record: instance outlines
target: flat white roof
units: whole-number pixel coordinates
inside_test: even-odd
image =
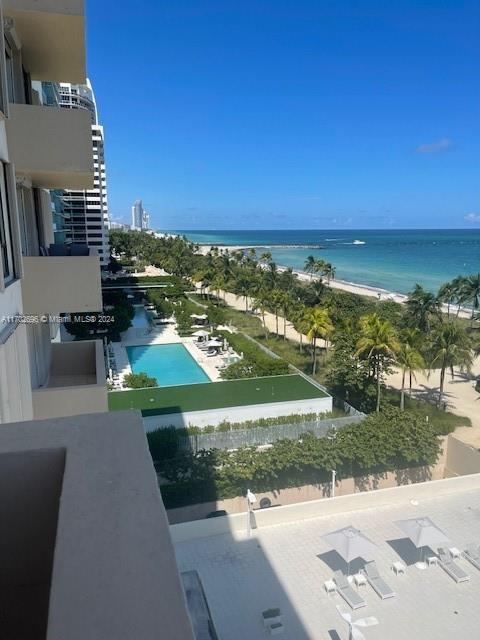
[[[440,567],[431,567],[421,571],[413,564],[418,558],[416,550],[393,523],[397,520],[427,515],[451,538],[453,546],[463,549],[471,542],[480,543],[480,490],[476,488],[428,498],[419,497],[417,507],[409,501],[259,528],[248,539],[244,530],[179,542],[175,546],[180,571],[196,569],[200,575],[216,629],[221,640],[264,640],[266,636],[261,617],[262,610],[278,606],[284,615],[285,640],[342,640],[348,638],[348,629],[336,610],[336,604],[351,613],[354,620],[367,616],[376,616],[380,622],[378,626],[362,630],[367,640],[411,640],[415,638],[433,640],[457,638],[476,640],[480,637],[480,571],[461,557],[457,562],[470,576],[470,582],[458,584]],[[394,598],[382,601],[369,585],[358,588],[368,605],[353,612],[338,594],[326,595],[323,582],[331,578],[334,570],[345,568],[344,562],[321,540],[321,535],[350,524],[358,528],[379,546],[376,561],[381,575],[396,593]],[[400,561],[407,565],[406,574],[397,576],[390,569],[393,561]]]

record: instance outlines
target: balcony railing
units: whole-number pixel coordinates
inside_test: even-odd
[[[34,419],[41,419],[107,411],[107,390],[103,346],[101,341],[96,340],[52,344],[51,365],[47,384],[40,388],[32,391]]]
[[[90,113],[82,110],[70,110],[52,107],[22,104],[9,104],[10,116],[5,122],[10,156],[17,172],[30,176],[34,186],[49,189],[91,189],[93,185],[93,166],[91,142]]]
[[[103,307],[101,290],[100,259],[95,250],[84,247],[89,255],[66,255],[68,247],[62,249],[62,245],[54,245],[56,255],[28,257],[23,257],[23,278],[22,282],[23,312],[29,315],[38,315],[60,313],[73,313],[101,311]]]
[[[65,0],[54,2],[50,0],[3,0],[3,16],[13,21],[13,25],[22,45],[22,56],[25,67],[36,80],[59,82],[68,82],[84,84],[86,79],[84,0]]]

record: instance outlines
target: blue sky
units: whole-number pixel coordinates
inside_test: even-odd
[[[111,217],[129,222],[131,202],[141,197],[156,229],[352,228],[480,227],[480,126],[479,122],[480,4],[476,1],[451,0],[418,2],[290,0],[136,0],[87,0],[88,65],[105,131]]]

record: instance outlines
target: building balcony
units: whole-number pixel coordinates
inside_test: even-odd
[[[107,388],[103,346],[101,340],[60,343],[53,343],[49,376],[46,386],[32,390],[33,410],[34,419],[40,419],[61,417],[107,411]]]
[[[3,13],[5,18],[13,20],[13,27],[21,42],[24,65],[34,80],[85,84],[86,78],[84,0],[64,0],[60,2],[53,0],[3,0]]]
[[[93,166],[91,140],[91,118],[89,112],[82,110],[70,110],[58,108],[23,104],[9,104],[10,116],[5,122],[7,134],[10,159],[14,164],[17,174],[25,174],[31,178],[33,186],[48,189],[91,189],[93,185]]]
[[[22,284],[23,312],[28,315],[38,315],[60,313],[98,312],[103,308],[101,288],[100,265],[99,255],[89,255],[87,256],[40,256],[23,258],[23,275]]]

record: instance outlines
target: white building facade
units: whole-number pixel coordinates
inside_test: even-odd
[[[95,98],[91,84],[87,78],[87,85],[64,83],[59,84],[60,102],[60,107],[68,109],[81,109],[89,111],[91,115],[91,119],[94,177],[94,188],[86,191],[68,191],[64,193],[64,209],[66,214],[70,216],[70,221],[67,227],[67,239],[73,243],[85,244],[97,250],[103,267],[109,263],[109,240],[108,236],[109,220],[107,185],[105,158],[104,129],[98,122],[98,114]]]

